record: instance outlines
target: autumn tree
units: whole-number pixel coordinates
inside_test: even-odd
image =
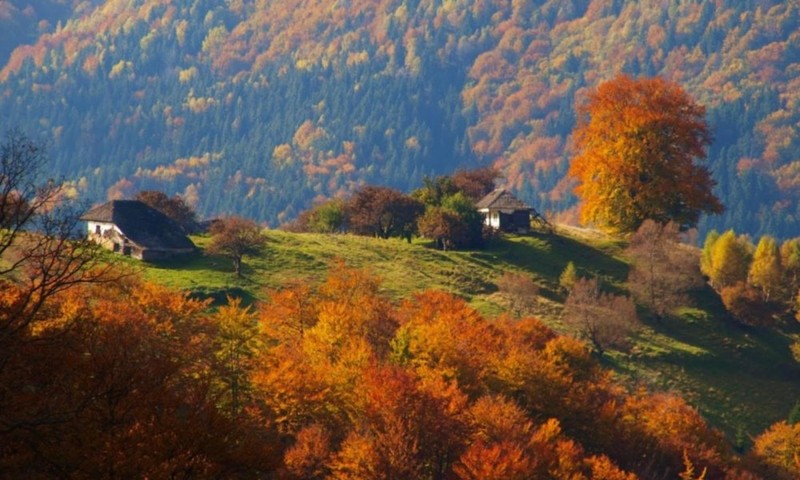
[[[565,303],[564,322],[577,330],[581,336],[587,340],[598,354],[602,355],[608,347],[625,348],[628,343],[628,337],[639,323],[635,305],[630,297],[605,293],[600,290],[597,280],[581,278],[574,285]]]
[[[418,230],[421,236],[434,240],[437,247],[443,250],[455,249],[456,239],[463,237],[464,227],[458,216],[454,213],[446,209],[439,207],[429,207],[422,216],[418,219]]]
[[[61,181],[47,177],[48,159],[43,146],[17,130],[9,130],[0,146],[0,291],[5,292],[0,305],[0,371],[7,364],[20,342],[29,340],[35,325],[43,321],[39,314],[47,305],[50,298],[79,285],[117,279],[124,274],[122,270],[115,270],[114,261],[101,261],[98,245],[84,237],[76,238],[81,225],[80,216],[83,210],[82,206],[66,201]]]
[[[537,303],[537,299],[539,292],[539,287],[533,280],[530,275],[526,275],[521,273],[505,272],[496,282],[500,293],[504,295],[509,299],[512,312],[517,316],[530,313]]]
[[[787,288],[793,297],[800,287],[800,238],[787,239],[780,246],[781,262],[784,272],[784,278],[787,283]]]
[[[329,477],[330,471],[328,466],[332,455],[330,433],[322,426],[317,423],[304,428],[297,434],[295,444],[287,450],[284,456],[284,463],[288,478],[300,480],[322,480]]]
[[[470,408],[469,416],[473,426],[472,441],[454,468],[459,478],[466,480],[519,480],[535,478],[567,479],[572,478],[604,478],[610,480],[635,480],[635,475],[621,471],[606,456],[586,456],[582,446],[565,436],[557,419],[550,418],[537,427],[514,402],[503,397],[480,397]]]
[[[474,202],[478,201],[486,195],[494,190],[495,186],[495,181],[501,176],[498,170],[493,167],[485,167],[469,170],[458,170],[452,176],[452,185],[457,191],[461,191],[468,198]]]
[[[459,190],[454,183],[453,178],[449,176],[440,176],[433,178],[427,176],[423,178],[423,186],[413,191],[411,196],[427,206],[441,206],[443,198],[456,194]]]
[[[335,233],[345,231],[347,224],[347,220],[345,203],[343,200],[334,198],[315,206],[310,212],[308,220],[308,231],[323,233]]]
[[[226,305],[220,306],[210,318],[214,333],[213,343],[214,353],[214,371],[220,383],[220,390],[223,394],[220,403],[225,406],[229,415],[234,418],[239,415],[250,393],[249,374],[252,358],[256,355],[261,344],[256,316],[251,307],[242,305],[241,299],[228,296]]]
[[[338,457],[331,467],[336,478],[447,478],[453,463],[463,448],[466,427],[463,415],[467,401],[466,396],[453,384],[437,378],[420,378],[412,371],[390,366],[369,370],[365,376],[362,394],[365,405],[364,412],[357,425],[344,442]],[[371,448],[364,449],[364,443],[371,443]]]
[[[482,246],[483,242],[483,218],[477,211],[472,201],[461,192],[443,197],[440,205],[429,205],[419,220],[418,225],[420,235],[435,240],[438,246],[443,249],[474,248]]]
[[[753,453],[764,465],[768,478],[783,479],[795,479],[800,477],[800,423],[790,424],[786,422],[777,422],[755,439]]]
[[[710,273],[713,265],[713,249],[715,242],[719,239],[720,235],[718,231],[713,228],[706,236],[700,255],[700,269],[703,274],[710,277]]]
[[[255,442],[248,422],[233,422],[218,411],[215,392],[210,386],[212,329],[203,313],[208,304],[156,285],[126,279],[119,282],[78,286],[51,298],[47,310],[47,322],[41,322],[37,333],[20,346],[25,354],[11,359],[8,374],[2,374],[0,385],[0,471],[10,478],[100,478],[104,477],[153,478],[250,476],[269,467],[274,437],[260,434]],[[38,334],[58,338],[58,342],[36,342]]]
[[[180,226],[186,234],[192,233],[198,230],[197,216],[194,210],[181,196],[177,195],[170,197],[161,191],[151,190],[146,190],[138,193],[134,198],[144,203],[161,212]]]
[[[777,296],[784,286],[783,271],[780,252],[775,239],[769,236],[762,236],[759,241],[754,252],[748,275],[748,282],[755,287],[760,289],[762,296],[765,301],[769,301]]]
[[[47,160],[44,147],[17,130],[6,131],[0,150],[0,257],[7,250],[25,227],[30,225],[36,216],[59,197],[61,190],[61,184],[52,179],[42,178],[46,168]],[[5,273],[9,267],[1,267],[0,273]]]
[[[791,238],[781,244],[781,266],[783,269],[783,278],[786,283],[787,297],[790,303],[795,300],[798,290],[800,290],[800,238]]]
[[[375,236],[380,238],[401,237],[410,241],[411,237],[415,232],[417,219],[422,213],[424,208],[418,201],[396,190],[387,187],[369,186],[364,186],[353,194],[347,204],[346,209],[350,227],[353,232],[358,234]]]
[[[208,254],[224,256],[231,259],[237,276],[242,277],[242,260],[244,256],[258,254],[266,244],[266,239],[258,225],[250,220],[235,216],[222,219],[213,224],[210,231],[212,235],[211,241],[205,250]]]
[[[732,315],[734,319],[743,324],[752,326],[763,325],[771,323],[773,314],[777,313],[777,305],[772,302],[765,301],[759,289],[744,281],[740,281],[733,284],[722,287],[719,291],[720,298],[727,311]]]
[[[634,260],[628,279],[628,288],[639,301],[648,306],[657,317],[661,318],[670,310],[685,303],[688,298],[687,291],[701,282],[697,264],[697,258],[690,249],[680,243],[679,226],[673,222],[661,224],[648,219],[644,221],[632,238],[626,253]]]
[[[577,181],[576,194],[581,200],[581,219],[611,231],[628,232],[636,230],[646,218],[663,223],[673,221],[684,227],[695,225],[701,213],[722,213],[723,206],[711,191],[715,183],[706,168],[696,164],[694,160],[706,158],[705,148],[711,143],[711,134],[705,120],[705,108],[695,102],[679,85],[660,78],[635,79],[621,74],[590,92],[585,102],[578,107],[578,122],[574,135],[579,154],[573,159],[568,175]]]
[[[559,277],[559,285],[568,292],[572,289],[573,285],[577,282],[578,278],[577,269],[573,261],[569,261],[562,272]]]
[[[733,230],[728,230],[715,239],[710,237],[713,241],[710,251],[710,257],[705,264],[704,272],[708,277],[713,287],[717,289],[732,285],[738,282],[746,282],[753,251],[752,243],[745,237],[736,235]]]

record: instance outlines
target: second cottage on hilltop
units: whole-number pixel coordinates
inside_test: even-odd
[[[531,216],[534,211],[534,209],[523,202],[510,192],[504,189],[496,189],[477,202],[476,208],[480,213],[484,215],[484,221],[486,225],[496,229],[508,232],[529,233],[531,226]]]

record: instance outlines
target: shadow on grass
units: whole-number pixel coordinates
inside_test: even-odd
[[[149,262],[148,265],[157,269],[168,270],[193,271],[204,271],[213,270],[224,271],[229,268],[232,272],[232,263],[229,259],[219,256],[209,256],[200,250],[196,253],[182,257],[177,257],[172,259]]]
[[[547,234],[534,233],[524,236],[511,236],[493,242],[487,251],[493,254],[503,263],[520,267],[553,283],[558,283],[559,277],[570,261],[574,263],[580,276],[588,277],[592,276],[597,277],[605,284],[611,285],[624,282],[627,277],[629,268],[626,263],[607,252],[574,239],[556,234]]]
[[[247,291],[239,287],[222,287],[218,288],[208,287],[196,287],[187,290],[189,298],[200,300],[204,300],[211,299],[211,306],[217,307],[228,304],[228,297],[237,298],[241,299],[243,307],[253,304],[257,299]]]

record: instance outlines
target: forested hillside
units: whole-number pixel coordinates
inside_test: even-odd
[[[150,188],[183,194],[204,215],[234,212],[276,224],[289,220],[318,198],[343,194],[364,181],[408,189],[419,185],[424,175],[448,173],[459,167],[498,165],[508,184],[539,210],[573,216],[572,185],[563,178],[570,161],[576,102],[591,88],[621,71],[636,76],[662,76],[676,82],[707,108],[707,117],[715,136],[708,163],[718,184],[716,192],[728,209],[723,215],[701,221],[701,226],[786,237],[796,235],[800,181],[800,8],[795,1],[671,1],[553,0],[548,2],[477,0],[283,0],[112,0],[97,2],[0,0],[0,24],[3,28],[0,81],[0,119],[48,141],[57,171],[72,180],[73,192],[93,202]]]

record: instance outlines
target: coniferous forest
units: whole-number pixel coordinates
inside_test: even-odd
[[[617,2],[598,0],[536,2],[355,0],[331,4],[315,1],[99,1],[50,0],[41,2],[5,1],[0,4],[2,28],[0,117],[49,143],[57,172],[73,182],[73,193],[92,203],[153,188],[188,197],[203,217],[235,212],[276,226],[292,219],[316,200],[344,195],[364,183],[382,184],[406,191],[419,186],[424,177],[450,172],[459,167],[498,166],[510,188],[541,211],[563,219],[575,219],[573,183],[564,176],[574,152],[571,135],[576,120],[575,107],[589,89],[621,72],[634,76],[659,76],[678,83],[704,106],[714,139],[708,149],[708,161],[725,213],[701,219],[701,230],[731,228],[756,236],[768,233],[785,239],[796,234],[798,167],[798,7],[795,2]]]

